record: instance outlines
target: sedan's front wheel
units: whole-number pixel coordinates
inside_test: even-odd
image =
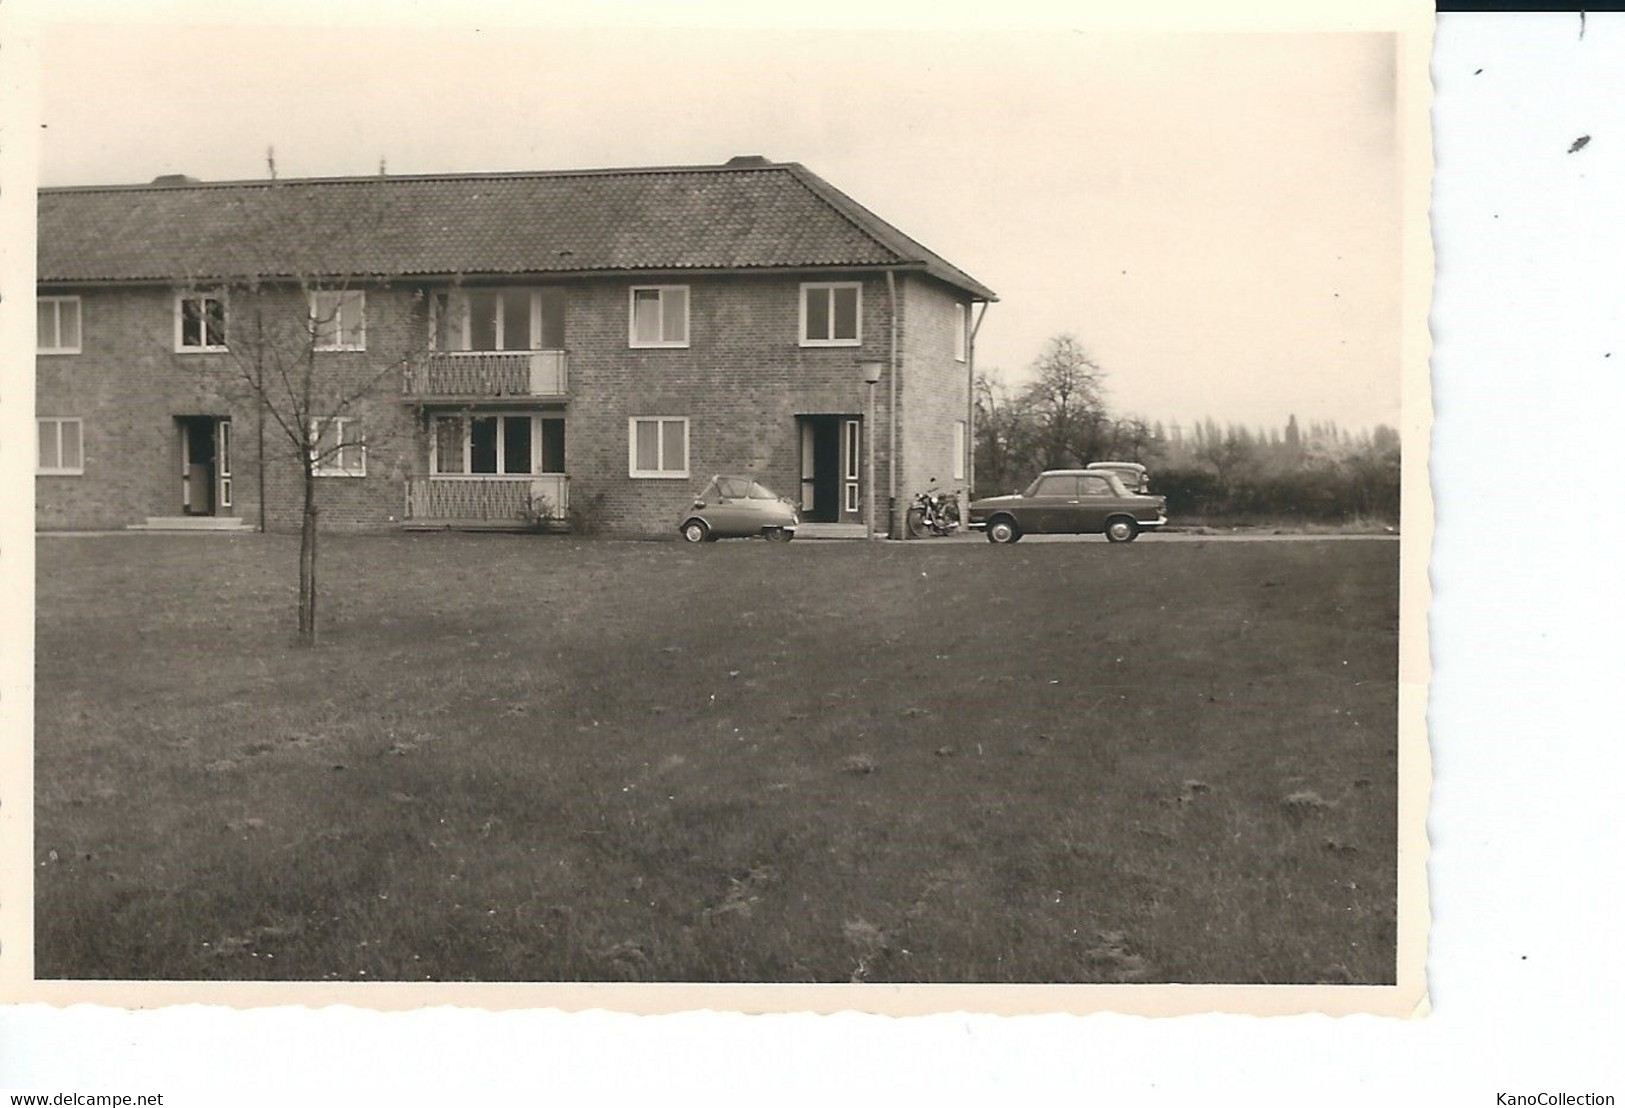
[[[778,527],[766,529],[765,536],[769,542],[787,543],[794,538],[794,531],[786,528]]]
[[[1131,542],[1136,538],[1139,532],[1138,524],[1133,520],[1119,517],[1108,521],[1105,532],[1108,542],[1119,543]]]
[[[1008,544],[1016,542],[1020,538],[1020,533],[1013,521],[1008,518],[996,518],[987,524],[986,533],[989,542],[997,544]]]

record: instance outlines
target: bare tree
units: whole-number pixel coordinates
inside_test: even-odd
[[[298,609],[299,641],[310,647],[318,642],[318,569],[322,476],[364,473],[366,454],[400,431],[404,421],[397,410],[388,419],[369,400],[382,394],[427,343],[428,331],[421,295],[391,289],[386,275],[364,271],[365,244],[383,227],[383,199],[366,193],[348,198],[336,219],[306,201],[309,194],[274,178],[263,187],[237,189],[230,201],[236,229],[230,254],[218,274],[192,275],[181,290],[180,343],[216,352],[217,358],[176,357],[190,372],[210,376],[210,384],[237,406],[252,406],[261,422],[260,448],[279,460],[299,477],[301,504]],[[262,456],[260,501],[263,528],[267,458]]]
[[[1257,459],[1257,453],[1251,435],[1232,427],[1222,435],[1215,434],[1210,430],[1194,453],[1195,460],[1212,468],[1219,483],[1227,494],[1232,491],[1235,483],[1240,476],[1254,465]]]
[[[975,470],[979,486],[987,490],[1005,490],[1029,468],[1032,437],[1030,421],[1019,396],[1013,395],[995,369],[977,375],[974,389],[976,450]]]
[[[1099,458],[1110,422],[1104,403],[1104,371],[1090,356],[1075,337],[1068,333],[1052,337],[1033,366],[1034,378],[1023,393],[1023,402],[1031,417],[1036,439],[1038,465],[1041,469],[1080,465]]]

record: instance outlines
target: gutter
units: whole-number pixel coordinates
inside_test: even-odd
[[[888,535],[893,538],[902,537],[897,515],[897,377],[899,365],[898,334],[898,299],[894,270],[888,269],[885,274],[889,301],[890,331],[890,346],[888,364],[889,405],[888,458]]]

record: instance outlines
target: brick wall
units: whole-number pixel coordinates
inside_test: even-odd
[[[579,508],[601,498],[600,523],[609,531],[674,534],[680,513],[713,473],[747,472],[783,496],[795,498],[801,480],[797,414],[863,414],[867,393],[857,362],[861,357],[884,358],[888,331],[885,283],[871,278],[864,281],[862,347],[803,348],[799,344],[800,279],[793,276],[697,276],[689,279],[690,341],[688,348],[628,349],[629,280],[580,281],[569,284],[565,343],[570,350],[571,397],[567,415],[567,456],[572,504]],[[629,419],[639,416],[685,417],[689,420],[689,477],[685,479],[629,477]],[[883,472],[886,462],[882,440],[877,461]]]
[[[53,295],[79,295],[81,306],[81,353],[36,357],[36,410],[39,415],[82,419],[84,475],[36,477],[36,523],[42,529],[117,528],[155,516],[182,515],[180,416],[210,416],[232,420],[232,505],[216,512],[258,524],[260,474],[256,406],[240,377],[241,365],[230,353],[175,353],[175,290],[165,287],[51,289]],[[377,447],[369,452],[367,478],[323,478],[319,483],[319,502],[331,526],[375,526],[399,517],[403,495],[399,479],[415,453],[410,415],[399,401],[399,376],[388,372],[359,410]],[[368,352],[318,354],[326,383],[350,391],[375,378],[425,333],[414,321],[415,305],[409,292],[377,289],[368,291]],[[298,527],[302,493],[298,459],[285,435],[268,418],[265,434],[266,519],[272,530]],[[299,319],[301,297],[259,300],[269,319]],[[239,294],[228,304],[228,335],[247,322],[253,298]]]
[[[673,533],[681,510],[714,472],[750,473],[782,495],[796,497],[800,479],[799,414],[865,415],[868,392],[857,362],[889,359],[889,301],[883,276],[835,273],[818,280],[862,280],[862,345],[821,348],[800,346],[800,275],[729,275],[658,280],[578,279],[567,281],[566,345],[570,352],[566,461],[574,507],[593,508],[606,532]],[[82,295],[82,354],[38,357],[38,414],[84,419],[84,476],[35,478],[40,528],[109,528],[181,513],[178,415],[228,416],[234,425],[233,506],[221,512],[259,522],[255,407],[242,388],[230,386],[238,367],[231,355],[174,353],[174,291],[167,288],[52,289]],[[360,406],[369,442],[366,477],[318,479],[323,524],[329,527],[388,527],[401,518],[406,477],[428,473],[427,414],[401,402],[397,361],[423,349],[428,330],[415,289],[400,287],[367,290],[367,352],[318,354],[325,382],[350,390],[384,375]],[[954,359],[955,292],[929,277],[900,277],[899,504],[935,476],[952,485],[954,421],[965,419],[967,365]],[[689,285],[689,344],[686,348],[629,349],[629,289],[640,283]],[[689,419],[689,476],[685,479],[632,478],[629,474],[629,419],[641,415]],[[298,527],[301,491],[299,468],[274,421],[266,426],[266,518],[272,530]],[[877,515],[886,518],[889,382],[883,377],[876,391],[875,444]],[[249,301],[239,296],[228,310],[230,330],[243,326]]]

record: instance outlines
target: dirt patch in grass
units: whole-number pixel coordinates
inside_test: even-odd
[[[312,653],[292,644],[294,547],[282,537],[41,539],[37,630],[37,968],[41,977],[462,980],[1391,982],[1394,976],[1397,545],[1383,543],[946,545],[926,550],[881,544],[646,544],[516,536],[396,535],[328,539],[325,645]]]

